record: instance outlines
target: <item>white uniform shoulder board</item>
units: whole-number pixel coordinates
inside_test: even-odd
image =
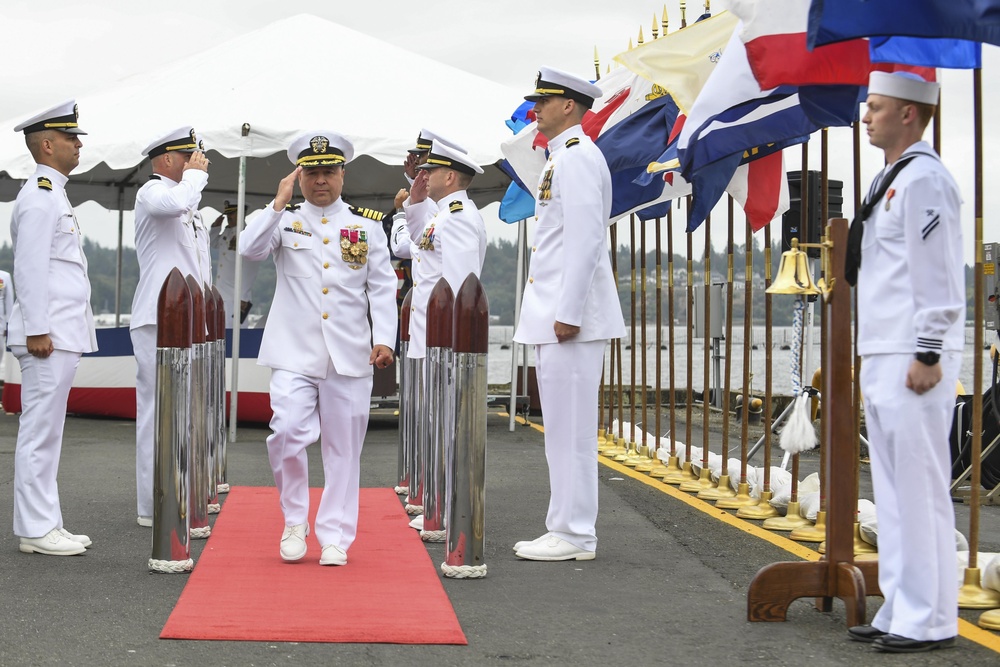
[[[350,212],[356,215],[379,222],[381,222],[385,216],[385,214],[381,212],[373,210],[373,209],[349,206]]]
[[[572,137],[565,142],[565,146],[568,148],[576,145],[580,143],[580,139],[577,137]]]
[[[449,204],[449,209],[451,213],[455,213],[463,211],[463,205],[461,200],[455,200]]]
[[[37,182],[38,188],[43,190],[52,191],[53,187],[51,181],[46,177],[38,177]]]

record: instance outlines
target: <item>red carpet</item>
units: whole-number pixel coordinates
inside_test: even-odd
[[[392,489],[361,489],[358,537],[348,554],[347,567],[319,567],[320,547],[312,533],[307,539],[308,553],[302,561],[292,564],[281,561],[278,550],[282,521],[276,489],[268,487],[234,487],[228,494],[209,539],[160,637],[168,639],[425,644],[468,644],[440,580],[438,565],[432,562],[417,532],[408,526],[408,517]],[[322,491],[312,488],[310,526]]]

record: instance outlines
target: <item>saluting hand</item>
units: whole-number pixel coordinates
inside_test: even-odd
[[[401,188],[397,194],[394,199],[394,208],[398,210],[402,209],[403,204],[409,195],[409,192],[405,188]]]
[[[391,349],[383,345],[375,345],[370,355],[369,364],[381,369],[384,369],[393,363],[393,353]]]
[[[292,172],[280,181],[275,199],[274,208],[277,211],[282,211],[291,200],[293,196],[295,184],[303,167],[297,167]]]
[[[411,203],[419,203],[425,200],[428,194],[427,187],[427,183],[428,175],[427,170],[419,170],[413,182],[410,194]]]
[[[416,176],[416,170],[418,155],[413,153],[408,153],[403,165],[405,174],[413,180]]]
[[[182,169],[185,171],[189,169],[197,169],[207,173],[208,169],[209,161],[201,151],[195,151]]]

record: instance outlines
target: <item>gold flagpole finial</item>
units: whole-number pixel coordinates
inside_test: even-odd
[[[600,64],[597,46],[595,44],[594,51],[594,62],[596,77],[597,80],[599,80],[601,75],[600,70]]]
[[[654,41],[659,38],[658,25],[658,20],[655,12],[654,11],[651,30],[652,38]]]
[[[711,13],[710,0],[705,0],[705,4],[704,9],[705,9],[705,13]]]
[[[641,46],[644,42],[642,26],[639,26],[638,40],[637,44]]]
[[[685,0],[680,0],[681,24],[681,28],[685,28],[687,24],[686,15],[686,4]]]
[[[609,63],[606,67],[606,74],[609,74],[610,72],[610,65]],[[617,62],[616,65],[617,67]]]
[[[629,39],[627,50],[633,50],[634,47],[631,36]]]
[[[662,29],[662,33],[665,37],[668,31],[668,18],[666,6],[664,3],[662,14],[661,25]]]

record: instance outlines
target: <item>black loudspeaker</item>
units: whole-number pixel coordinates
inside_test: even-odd
[[[802,175],[800,171],[787,172],[790,208],[782,216],[782,251],[790,250],[792,238],[797,238],[800,243],[819,243],[828,218],[842,217],[843,181],[827,180],[828,204],[828,213],[824,216],[821,210],[821,186],[820,171],[808,171],[806,179],[806,199],[807,213],[804,226],[802,218]],[[808,256],[816,258],[820,256],[819,248],[807,248]]]

